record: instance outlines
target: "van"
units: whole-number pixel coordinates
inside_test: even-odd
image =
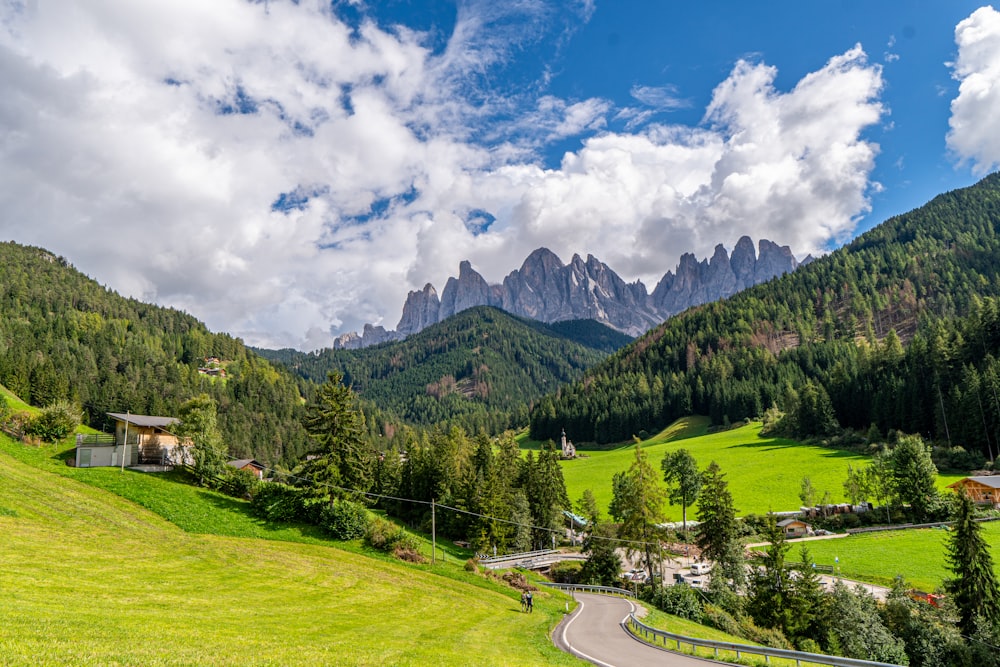
[[[691,565],[690,569],[692,574],[696,575],[700,575],[707,574],[712,568],[711,563],[702,563],[698,562]]]

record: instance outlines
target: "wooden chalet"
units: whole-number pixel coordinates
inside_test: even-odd
[[[1000,508],[1000,475],[982,476],[966,477],[947,486],[957,492],[964,491],[976,504],[988,504],[996,508]]]
[[[227,465],[238,470],[247,470],[254,474],[257,479],[263,479],[266,466],[262,464],[254,459],[242,459],[238,460],[227,461]]]

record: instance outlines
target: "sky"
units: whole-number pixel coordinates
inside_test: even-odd
[[[942,192],[970,185],[1000,166],[1000,11],[978,2],[905,0],[874,2],[860,0],[674,3],[639,0],[346,0],[327,2],[308,0],[0,0],[0,239],[44,247],[120,294],[190,312],[210,326],[261,347],[329,348],[334,336],[372,323],[395,329],[408,292],[432,283],[440,291],[465,259],[491,283],[498,283],[541,246],[564,259],[592,254],[628,281],[642,280],[649,291],[686,251],[704,259],[721,243],[730,251],[742,235],[788,245],[798,258],[828,252],[894,215],[916,208]]]

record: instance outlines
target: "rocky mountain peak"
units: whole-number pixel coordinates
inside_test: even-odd
[[[716,246],[711,258],[699,261],[691,252],[682,254],[674,273],[667,271],[650,295],[640,281],[628,285],[609,267],[590,253],[585,260],[575,253],[568,265],[544,246],[532,252],[518,270],[513,271],[498,285],[489,285],[467,260],[460,262],[458,276],[449,278],[440,298],[431,283],[419,291],[411,291],[404,304],[402,316],[395,332],[367,325],[362,335],[348,334],[337,339],[334,347],[359,347],[407,336],[468,308],[484,305],[499,307],[513,314],[547,322],[575,319],[594,319],[633,336],[640,335],[656,324],[692,306],[727,297],[738,291],[795,269],[798,264],[789,248],[761,239],[755,255],[753,241],[745,235],[738,240],[730,257],[722,243]]]

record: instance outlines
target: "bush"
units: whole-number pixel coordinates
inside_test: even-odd
[[[369,523],[365,538],[365,543],[372,548],[388,553],[411,550],[416,551],[418,545],[415,539],[401,527],[396,524],[381,517],[376,517]]]
[[[653,593],[649,601],[656,607],[664,612],[700,623],[704,615],[697,591],[685,584],[678,583],[674,585],[660,588]]]
[[[303,520],[304,496],[301,490],[284,484],[272,482],[260,482],[251,501],[251,509],[256,515],[271,521],[292,521]]]
[[[81,416],[79,410],[67,402],[58,402],[44,409],[35,417],[29,420],[25,428],[26,435],[39,437],[42,441],[53,443],[61,440],[71,434],[81,422]]]
[[[351,540],[365,536],[369,528],[370,519],[368,513],[364,507],[347,500],[338,500],[331,504],[326,504],[321,508],[319,523],[335,540]]]
[[[232,470],[226,474],[221,483],[220,488],[226,494],[237,498],[252,499],[260,481],[254,473],[248,470]]]
[[[721,608],[714,605],[705,605],[703,609],[703,623],[725,633],[744,638],[743,629],[738,621],[730,614]]]

